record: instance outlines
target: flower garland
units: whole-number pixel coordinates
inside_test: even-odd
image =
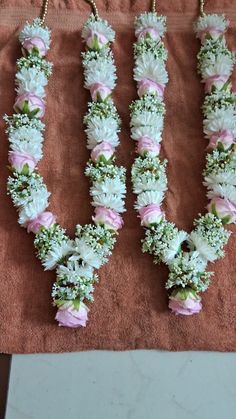
[[[201,39],[202,44],[198,57],[198,70],[205,85],[206,97],[203,105],[204,121],[204,133],[209,142],[206,159],[206,166],[203,173],[204,183],[207,189],[207,195],[210,200],[207,213],[194,220],[194,230],[189,234],[178,230],[174,224],[166,220],[161,204],[167,189],[166,160],[161,160],[159,156],[165,109],[163,96],[168,77],[165,64],[167,53],[162,38],[166,30],[166,18],[153,12],[139,15],[135,21],[135,33],[138,41],[134,44],[135,65],[133,78],[137,81],[139,98],[130,105],[131,113],[131,136],[137,143],[136,150],[139,156],[135,159],[132,169],[133,190],[137,197],[135,206],[141,219],[141,225],[145,227],[145,237],[142,241],[142,251],[154,255],[154,263],[164,262],[169,268],[169,275],[166,285],[169,296],[169,308],[176,314],[190,315],[199,312],[202,307],[200,293],[206,291],[213,273],[206,271],[207,263],[212,262],[224,256],[223,248],[231,234],[225,229],[225,224],[236,223],[236,150],[235,146],[236,130],[236,96],[231,90],[230,78],[235,62],[234,54],[228,50],[224,36],[228,23],[223,15],[201,15],[195,26],[196,36]],[[189,251],[185,251],[183,247],[184,242],[188,244]]]
[[[48,199],[50,195],[44,182],[37,170],[37,164],[42,157],[42,150],[44,125],[40,120],[45,114],[45,88],[52,70],[52,65],[44,59],[50,45],[50,31],[44,26],[39,18],[25,25],[19,36],[24,56],[17,61],[16,86],[17,96],[14,106],[14,115],[3,117],[8,125],[7,132],[10,144],[9,161],[12,173],[8,180],[7,188],[19,215],[19,224],[35,234],[34,242],[38,256],[45,270],[56,269],[57,278],[52,288],[53,303],[58,308],[56,318],[60,326],[77,327],[86,325],[89,311],[83,300],[93,301],[94,284],[98,281],[98,276],[93,272],[107,262],[116,241],[117,231],[124,225],[120,213],[124,213],[125,181],[125,169],[115,165],[114,149],[119,143],[118,133],[120,129],[120,120],[111,96],[116,80],[116,72],[110,45],[114,40],[114,32],[105,20],[91,15],[84,27],[82,35],[87,47],[86,52],[82,53],[85,76],[85,87],[90,90],[93,101],[89,103],[88,112],[84,119],[88,141],[88,147],[91,151],[91,158],[87,164],[85,175],[89,177],[92,184],[90,191],[95,212],[92,224],[76,226],[75,240],[71,240],[60,225],[56,223],[56,218],[51,212],[46,210],[49,204]]]

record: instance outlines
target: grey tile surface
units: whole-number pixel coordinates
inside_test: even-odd
[[[6,419],[236,419],[236,354],[206,353],[196,352],[174,353],[154,351],[137,351],[120,353],[95,351],[95,352],[65,354],[57,355],[18,355],[13,357]]]

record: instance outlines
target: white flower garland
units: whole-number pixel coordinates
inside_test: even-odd
[[[52,288],[53,304],[58,307],[56,318],[61,326],[76,327],[86,325],[88,309],[83,301],[93,301],[94,284],[98,281],[98,276],[93,272],[107,262],[115,244],[117,231],[124,224],[120,214],[124,212],[124,199],[126,191],[125,180],[125,168],[115,165],[114,151],[119,142],[118,136],[120,120],[111,96],[116,80],[116,71],[110,45],[114,38],[114,32],[107,22],[91,15],[83,30],[82,34],[88,49],[82,54],[85,77],[85,87],[91,91],[93,101],[89,103],[89,108],[84,120],[88,139],[88,147],[91,151],[91,158],[88,163],[85,172],[92,182],[90,192],[95,212],[92,224],[76,226],[76,237],[73,241],[67,236],[65,230],[57,223],[54,215],[45,209],[49,206],[48,199],[50,195],[44,182],[37,170],[37,163],[42,157],[42,150],[44,125],[40,120],[45,112],[45,87],[52,70],[52,65],[44,59],[50,45],[50,31],[42,25],[40,19],[36,19],[31,23],[26,24],[19,36],[24,56],[17,61],[16,87],[17,95],[14,107],[15,113],[4,118],[8,125],[7,132],[10,144],[9,160],[12,173],[8,180],[8,192],[19,213],[19,224],[36,235],[34,242],[38,256],[45,270],[56,269],[57,279]]]
[[[135,21],[135,33],[138,39],[134,46],[135,61],[134,78],[138,83],[138,99],[131,104],[131,136],[137,143],[137,152],[139,156],[135,159],[132,169],[133,192],[138,195],[135,207],[138,211],[146,235],[142,245],[142,251],[154,255],[154,263],[164,262],[169,268],[169,275],[166,285],[169,295],[169,308],[176,314],[188,315],[199,312],[202,307],[200,293],[207,290],[212,272],[206,272],[207,263],[215,261],[224,255],[223,247],[227,243],[230,233],[223,227],[229,223],[236,223],[236,153],[235,148],[236,126],[236,96],[231,90],[230,78],[236,58],[227,48],[224,34],[228,24],[223,15],[204,15],[199,18],[194,28],[202,43],[198,58],[198,69],[206,90],[206,97],[203,105],[204,121],[204,133],[210,141],[206,158],[206,167],[203,173],[204,181],[210,201],[207,215],[201,215],[194,222],[194,230],[189,234],[178,230],[174,224],[167,221],[161,207],[167,187],[166,160],[162,161],[159,156],[165,110],[163,95],[168,78],[165,63],[168,54],[161,39],[166,30],[166,18],[150,12],[138,16]],[[188,245],[189,251],[183,250],[182,246],[185,241]]]

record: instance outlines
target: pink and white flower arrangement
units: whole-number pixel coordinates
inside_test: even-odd
[[[202,46],[198,56],[198,69],[207,94],[203,107],[204,117],[204,132],[209,142],[206,166],[204,173],[204,184],[208,190],[207,195],[211,198],[207,213],[194,220],[194,228],[190,234],[178,229],[174,223],[168,221],[161,207],[167,189],[166,160],[160,159],[160,148],[165,110],[164,91],[168,78],[165,61],[167,56],[162,40],[166,29],[165,18],[154,13],[143,13],[135,19],[135,32],[137,40],[134,46],[135,63],[133,79],[137,81],[138,97],[130,106],[131,114],[131,136],[137,143],[136,151],[138,155],[133,164],[131,173],[134,192],[137,196],[135,207],[138,211],[142,226],[145,228],[145,237],[142,241],[142,250],[153,255],[155,263],[165,263],[170,270],[166,285],[169,295],[169,308],[173,313],[181,315],[192,315],[201,311],[202,307],[200,294],[207,290],[213,273],[206,270],[208,261],[213,262],[224,255],[224,246],[227,242],[230,234],[224,227],[224,223],[236,223],[236,170],[235,166],[236,156],[235,146],[236,130],[236,119],[235,96],[231,91],[230,79],[235,61],[234,54],[228,50],[224,37],[228,23],[223,16],[205,14],[199,18],[195,27],[197,35],[202,40]]]
[[[112,253],[118,230],[124,225],[120,213],[124,212],[125,184],[125,168],[116,166],[113,157],[119,141],[118,135],[120,120],[111,96],[115,84],[116,74],[113,56],[109,46],[114,39],[114,32],[108,23],[91,15],[84,28],[82,35],[86,42],[86,50],[83,54],[85,81],[85,87],[90,90],[92,98],[85,120],[86,130],[91,157],[84,173],[90,178],[92,185],[90,189],[92,204],[96,207],[92,223],[82,226],[76,225],[76,238],[72,241],[61,226],[57,223],[54,214],[47,209],[50,194],[36,166],[42,155],[42,145],[44,124],[40,120],[45,114],[45,90],[51,70],[51,64],[44,58],[50,44],[50,31],[42,25],[40,19],[36,19],[31,23],[27,23],[20,33],[19,38],[23,48],[24,58],[17,61],[16,85],[17,97],[15,103],[13,116],[4,118],[8,125],[7,131],[10,144],[9,161],[12,173],[8,180],[8,192],[19,213],[19,224],[35,235],[34,246],[45,270],[56,269],[57,278],[52,288],[53,304],[58,307],[56,318],[59,326],[74,328],[85,327],[87,323],[89,310],[84,301],[93,301],[94,284],[98,282],[98,277],[94,270],[105,264]]]

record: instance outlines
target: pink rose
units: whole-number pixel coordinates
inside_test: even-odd
[[[152,224],[160,222],[160,221],[163,217],[164,214],[163,213],[161,210],[160,206],[157,204],[150,204],[148,205],[143,207],[139,209],[139,213],[141,220],[141,225],[144,226],[148,227]]]
[[[98,101],[101,100],[103,101],[107,99],[111,93],[111,89],[101,83],[94,83],[94,84],[90,86],[90,90],[91,96],[94,101]]]
[[[100,158],[102,156],[107,160],[108,160],[112,157],[114,153],[114,149],[111,144],[104,141],[100,143],[95,147],[94,148],[91,153],[91,157],[94,162],[97,162]]]
[[[224,32],[223,30],[215,27],[207,27],[207,28],[197,33],[197,37],[200,38],[201,42],[203,43],[205,40],[206,35],[208,35],[208,34],[215,40],[217,40]]]
[[[145,94],[156,94],[161,97],[163,96],[164,92],[164,86],[151,80],[145,78],[138,82],[138,93],[139,97],[141,97]]]
[[[169,305],[168,305],[172,312],[176,314],[189,315],[196,314],[200,312],[202,308],[201,298],[197,295],[195,291],[190,288],[182,288],[175,290],[174,290],[169,298]]]
[[[31,220],[27,221],[24,227],[27,227],[27,232],[29,233],[31,232],[35,234],[39,232],[41,228],[41,227],[50,228],[56,222],[56,218],[52,213],[48,211],[45,211],[37,215],[37,217]]]
[[[91,49],[99,50],[100,49],[105,45],[108,43],[108,39],[106,38],[104,34],[100,33],[101,32],[91,30],[88,35],[85,41],[86,41],[87,46]]]
[[[226,75],[214,75],[204,80],[205,85],[205,89],[206,93],[210,93],[212,89],[213,86],[218,89],[220,90],[224,85],[227,81],[229,77]]]
[[[108,228],[116,231],[119,229],[121,229],[123,225],[123,221],[121,216],[114,210],[105,207],[99,206],[95,208],[95,216],[93,217],[92,218],[96,225],[97,224],[103,224]]]
[[[234,142],[234,136],[232,132],[233,131],[226,129],[228,130],[222,130],[215,133],[211,135],[209,145],[210,148],[215,148],[218,144],[219,142],[222,143],[225,149],[230,147]]]
[[[44,41],[39,37],[34,37],[26,39],[25,40],[23,44],[23,47],[28,53],[32,53],[33,50],[37,50],[40,57],[44,57],[45,56],[47,52],[47,48]]]
[[[211,199],[211,200],[207,207],[208,211],[213,213],[217,215],[223,222],[228,224],[232,223],[236,223],[236,204],[234,204],[227,199],[225,198],[215,197]]]
[[[27,174],[33,172],[35,168],[37,163],[36,159],[32,156],[26,153],[19,152],[15,151],[10,151],[9,154],[9,162],[14,169],[19,173],[20,173],[26,169]]]
[[[149,137],[147,136],[142,136],[144,137],[140,137],[137,142],[136,152],[142,156],[147,152],[151,153],[153,155],[159,155],[161,146],[160,145],[160,144],[154,141]]]
[[[81,302],[79,304],[79,308],[75,307],[73,301],[69,301],[62,304],[64,305],[59,306],[55,319],[59,322],[59,326],[69,327],[71,328],[86,327],[86,323],[88,319],[88,312],[89,310],[85,304]]]
[[[156,40],[160,39],[160,35],[157,29],[156,29],[152,27],[148,27],[144,28],[139,28],[139,29],[135,31],[135,35],[138,39],[138,40],[142,38],[148,36],[155,40]]]
[[[37,118],[41,118],[44,116],[45,110],[45,104],[43,100],[39,97],[31,93],[25,93],[17,97],[14,106],[14,110],[17,112],[29,113],[33,113]]]

